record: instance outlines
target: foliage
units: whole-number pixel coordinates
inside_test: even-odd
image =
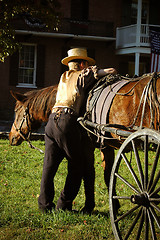
[[[58,27],[60,13],[59,10],[60,5],[58,1],[59,0],[29,0],[25,1],[17,0],[12,1],[4,0],[0,0],[0,61],[4,62],[5,57],[11,55],[18,49],[19,45],[16,41],[15,38],[15,30],[13,24],[13,20],[17,18],[17,17],[21,17],[25,15],[32,17],[32,19],[37,21],[40,23],[45,23],[44,26],[45,30],[50,29],[52,30]]]

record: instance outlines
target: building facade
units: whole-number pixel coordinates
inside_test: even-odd
[[[156,29],[156,31],[160,31],[160,16],[158,12],[160,6],[160,2],[156,0],[124,0],[121,15],[121,26],[117,26],[116,31],[116,53],[121,59],[119,62],[119,67],[122,73],[128,70],[129,75],[142,75],[143,73],[150,72],[151,56],[151,51],[150,42],[149,31],[151,27]]]
[[[62,16],[60,27],[52,32],[48,32],[44,31],[43,26],[35,21],[29,16],[24,15],[19,19],[15,19],[14,23],[16,31],[16,38],[22,45],[21,49],[13,55],[5,60],[5,63],[0,63],[0,120],[13,120],[14,116],[14,111],[15,101],[11,95],[10,90],[23,93],[33,89],[38,89],[52,85],[57,84],[61,75],[67,68],[61,64],[61,59],[67,56],[67,50],[73,47],[82,47],[88,49],[88,55],[96,59],[96,63],[100,68],[109,67],[115,67],[120,74],[124,75],[128,73],[132,76],[135,74],[140,75],[150,71],[150,54],[149,31],[149,25],[160,26],[160,17],[158,10],[160,5],[159,0],[93,0],[60,0]],[[142,41],[143,36],[145,40]]]

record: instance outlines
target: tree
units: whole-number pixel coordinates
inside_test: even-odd
[[[0,0],[0,61],[4,62],[4,59],[8,56],[13,54],[20,46],[18,42],[16,41],[15,36],[15,31],[13,23],[13,19],[24,16],[31,19],[35,22],[40,23],[43,28],[44,31],[54,30],[58,28],[60,16],[60,12],[59,11],[60,5],[59,0],[28,0],[24,1],[20,0]]]

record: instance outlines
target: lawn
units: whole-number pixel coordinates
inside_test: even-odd
[[[11,239],[21,240],[28,239],[99,239],[114,239],[111,226],[109,212],[109,202],[107,189],[103,179],[103,168],[102,170],[100,155],[98,150],[95,151],[95,163],[96,175],[95,192],[96,206],[92,215],[78,213],[64,212],[58,212],[54,211],[50,214],[43,215],[38,209],[37,199],[40,191],[40,185],[43,163],[43,154],[36,150],[29,148],[28,144],[24,141],[20,146],[14,147],[10,146],[8,140],[0,140],[0,153],[1,157],[0,162],[0,196],[0,239],[10,240]],[[61,164],[55,178],[55,204],[64,185],[66,175],[67,163],[65,159]],[[84,206],[84,200],[85,202],[83,182],[79,193],[74,202],[74,209],[79,210]],[[44,150],[44,141],[36,141],[32,144]]]
[[[0,239],[11,240],[46,239],[44,240],[53,239],[70,240],[74,239],[78,240],[85,239],[101,240],[102,239],[114,240],[110,218],[109,209],[109,198],[106,186],[103,179],[103,171],[100,153],[98,149],[95,150],[95,169],[96,173],[95,192],[96,207],[91,215],[83,214],[79,212],[76,213],[67,211],[54,211],[50,214],[42,214],[38,209],[38,204],[37,202],[40,190],[40,184],[42,172],[44,155],[37,150],[29,148],[28,144],[24,141],[20,146],[14,147],[10,146],[8,140],[0,140],[0,198]],[[67,172],[67,161],[63,159],[55,178],[55,197],[54,202],[56,203],[63,188]],[[120,231],[126,233],[136,218],[138,221],[129,239],[134,240],[140,225],[140,217],[139,220],[137,210],[120,221]],[[119,166],[119,174],[125,178],[126,180],[137,188],[136,183],[133,177],[130,173],[128,167],[123,160]],[[129,188],[127,188],[122,180],[118,178],[117,183],[117,194],[120,196],[131,196],[134,192]],[[84,205],[85,200],[83,182],[79,192],[79,193],[74,201],[74,206],[73,208],[79,211]],[[120,215],[122,214],[135,206],[129,199],[124,201],[122,198],[121,203]],[[148,151],[148,170],[150,175],[153,163],[156,159],[154,151]],[[139,176],[137,166],[133,164],[135,160],[129,152],[127,157],[135,173]],[[158,163],[155,176],[158,176],[157,181],[157,186],[160,190],[160,183],[159,179],[160,173],[160,162],[158,159]],[[33,145],[43,150],[44,150],[44,141],[32,141]],[[142,168],[144,168],[144,160],[145,158],[143,150],[139,153],[142,160]],[[160,221],[160,215],[155,203],[155,209],[157,212],[157,222]],[[155,223],[157,239],[160,239],[160,230],[157,231],[157,226]],[[144,240],[144,234],[139,239]],[[148,239],[152,239],[150,234]]]

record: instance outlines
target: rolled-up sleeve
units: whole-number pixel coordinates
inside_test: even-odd
[[[91,85],[93,85],[98,79],[98,72],[99,68],[96,66],[91,66],[85,69],[83,69],[78,78],[77,85],[77,87],[81,93],[82,88],[84,90],[88,89]]]

